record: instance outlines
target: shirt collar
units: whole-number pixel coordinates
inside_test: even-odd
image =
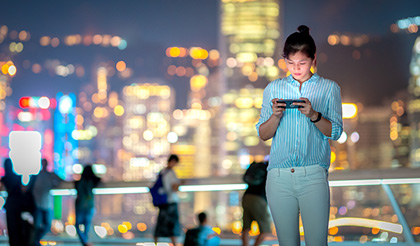
[[[309,83],[316,82],[319,80],[319,75],[316,73],[315,73],[308,79],[310,80],[305,81],[305,83]],[[292,74],[291,73],[287,78],[287,82],[291,83],[293,82],[300,83],[293,78]]]

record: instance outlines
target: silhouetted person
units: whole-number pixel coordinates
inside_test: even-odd
[[[162,179],[165,192],[168,198],[168,203],[163,205],[159,206],[159,213],[158,217],[154,236],[154,240],[157,245],[158,237],[169,237],[174,245],[176,245],[176,237],[180,236],[181,227],[180,227],[178,207],[179,198],[176,192],[177,192],[179,187],[182,183],[177,177],[173,169],[179,162],[179,159],[177,155],[170,155],[169,159],[168,157],[167,167],[161,171],[162,175],[163,175]]]
[[[38,174],[34,183],[33,194],[35,201],[36,208],[35,213],[35,245],[41,245],[39,241],[50,231],[51,227],[51,223],[53,211],[53,207],[52,198],[50,194],[50,190],[58,186],[63,180],[59,177],[53,172],[47,172],[48,161],[46,159],[42,159],[42,169],[39,174]]]
[[[22,232],[21,205],[21,201],[23,196],[21,188],[21,177],[14,173],[12,165],[11,159],[8,158],[4,160],[4,166],[5,174],[1,181],[4,185],[5,189],[8,194],[4,207],[6,211],[7,231],[8,229],[9,242],[10,246],[22,246]]]
[[[92,168],[92,165],[85,166],[80,180],[75,182],[75,188],[77,191],[77,197],[75,202],[76,214],[76,230],[81,242],[85,246],[93,245],[90,243],[88,243],[88,235],[91,223],[94,213],[94,199],[93,188],[97,187],[101,179],[95,175]],[[80,229],[80,225],[84,225],[84,230],[83,233]]]
[[[271,226],[272,222],[268,207],[265,188],[267,175],[267,163],[261,162],[262,163],[253,162],[245,173],[243,179],[249,185],[243,196],[242,202],[243,210],[243,221],[242,244],[244,246],[249,246],[249,232],[251,228],[252,221],[256,221],[259,227],[260,233],[255,240],[254,246],[258,246],[263,242],[265,237],[271,233]]]
[[[33,182],[33,178],[30,179],[28,186],[21,186],[21,176],[16,174],[13,170],[12,160],[8,157],[4,162],[4,166],[5,174],[1,181],[3,183],[8,194],[5,205],[7,225],[10,246],[32,246],[34,238],[33,222],[33,216],[35,207],[32,194]]]

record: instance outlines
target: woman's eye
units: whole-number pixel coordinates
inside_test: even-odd
[[[306,65],[306,63],[300,63],[300,65]]]

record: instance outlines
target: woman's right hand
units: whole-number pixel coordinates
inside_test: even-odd
[[[273,100],[272,98],[272,107],[273,115],[278,118],[281,118],[286,108],[285,109],[286,105],[285,103],[280,103],[276,102],[279,100],[278,98],[274,98]]]

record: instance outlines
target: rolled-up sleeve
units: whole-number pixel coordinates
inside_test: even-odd
[[[328,94],[330,95],[328,101],[328,111],[326,116],[323,116],[331,122],[332,126],[331,137],[325,136],[325,138],[334,140],[338,140],[340,137],[343,131],[342,111],[341,90],[339,86],[335,83],[334,82],[331,88],[331,92]]]
[[[256,125],[256,129],[259,137],[260,133],[259,130],[260,126],[268,120],[272,114],[271,92],[272,83],[271,83],[267,85],[268,86],[264,89],[263,96],[263,101],[260,116],[258,123]]]

